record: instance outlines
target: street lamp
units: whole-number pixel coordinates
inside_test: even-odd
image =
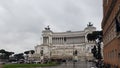
[[[52,56],[51,58],[52,55],[52,51],[51,53],[52,49],[52,46],[49,46],[50,53],[49,58],[49,62],[51,62]]]
[[[75,68],[75,62],[77,62],[77,56],[78,52],[79,51],[75,50],[75,45],[73,45],[73,68]]]

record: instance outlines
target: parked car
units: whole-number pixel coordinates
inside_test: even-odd
[[[33,61],[33,63],[38,64],[42,63],[40,62],[42,61]]]
[[[0,64],[5,64],[5,62],[0,62]]]
[[[95,67],[91,66],[93,67],[89,67],[92,68],[97,68]]]
[[[94,60],[88,60],[88,62],[94,62]]]
[[[13,61],[10,63],[14,64],[17,64],[17,61]]]

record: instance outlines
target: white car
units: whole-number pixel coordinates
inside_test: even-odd
[[[98,68],[93,66],[92,66],[89,68]]]
[[[40,61],[34,61],[35,64],[40,64],[42,62]]]
[[[14,64],[17,64],[17,61],[13,61],[10,63]]]
[[[5,62],[0,62],[0,64],[5,64]]]

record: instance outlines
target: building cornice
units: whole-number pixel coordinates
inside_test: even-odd
[[[112,12],[114,7],[115,7],[117,0],[112,0],[111,4],[107,12],[107,13],[103,19],[102,24],[102,29],[106,24],[106,23],[110,16]]]
[[[70,32],[53,32],[53,34],[73,34],[80,33],[84,33],[84,31],[72,31]]]

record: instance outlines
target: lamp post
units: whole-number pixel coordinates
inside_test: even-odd
[[[77,62],[77,53],[78,53],[76,49],[75,51],[75,45],[73,45],[73,68],[75,68],[75,62]]]
[[[41,50],[40,53],[41,59],[40,57],[42,64],[44,61],[44,57],[43,50]]]
[[[86,68],[88,67],[87,64],[87,55],[88,57],[86,50],[85,52],[85,60]]]
[[[52,52],[52,47],[50,45],[49,47],[50,53],[49,58],[49,62],[51,62],[51,57],[52,59],[51,55],[52,57],[52,53],[51,50]]]
[[[73,68],[75,68],[75,59],[74,48],[75,47],[73,43]]]

